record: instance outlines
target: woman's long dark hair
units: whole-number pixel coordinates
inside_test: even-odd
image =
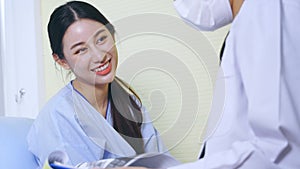
[[[144,146],[141,131],[142,117],[141,106],[137,100],[132,97],[132,93],[136,94],[121,80],[117,78],[110,84],[109,93],[109,99],[111,102],[111,106],[113,121],[113,126],[118,133],[133,147],[138,154],[144,152]],[[101,23],[106,26],[110,32],[114,37],[115,31],[113,26],[96,8],[89,4],[85,2],[77,1],[71,1],[55,9],[50,18],[48,25],[48,34],[52,51],[53,54],[57,54],[60,59],[65,59],[63,52],[63,47],[62,40],[65,33],[69,26],[80,19],[84,18],[93,20]],[[135,98],[139,98],[136,95]]]
[[[144,143],[142,137],[141,131],[141,127],[143,120],[141,109],[142,105],[140,99],[127,83],[115,76],[115,79],[110,85],[109,95],[111,103],[111,107],[114,127],[116,131],[118,131],[121,136],[134,148],[137,154],[144,153]]]

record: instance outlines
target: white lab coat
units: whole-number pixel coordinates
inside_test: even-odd
[[[236,168],[249,169],[263,168],[272,169],[282,168],[295,169],[300,168],[300,87],[300,24],[299,20],[300,14],[300,0],[245,0],[243,5],[231,26],[230,33],[227,39],[221,68],[224,73],[219,75],[216,86],[222,88],[222,82],[225,82],[225,97],[221,117],[216,127],[206,140],[206,153],[204,158],[192,163],[182,164],[171,169],[199,169],[203,168],[208,169],[212,168],[217,169],[223,168],[228,169]],[[185,0],[180,2],[183,4],[193,0]],[[215,100],[220,100],[217,92]],[[191,13],[199,13],[199,11],[188,11]],[[211,111],[212,115],[219,112]],[[182,7],[177,4],[176,8]],[[196,10],[195,6],[192,9]],[[214,108],[211,110],[218,110]]]
[[[215,30],[231,22],[233,18],[232,13],[231,7],[229,1],[225,0],[178,0],[174,2],[174,5],[180,15],[184,20],[185,21],[192,26],[200,29],[210,31]]]

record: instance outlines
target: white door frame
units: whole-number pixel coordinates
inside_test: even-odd
[[[1,65],[0,74],[0,116],[3,116],[5,112],[4,103],[4,94],[3,77],[3,70],[2,57],[4,54],[3,49],[4,51],[4,33],[2,28],[4,23],[3,24],[4,18],[4,8],[3,0],[0,0],[0,67]]]
[[[36,117],[40,108],[44,98],[43,69],[41,30],[40,4],[39,0],[0,0],[1,21],[0,26],[0,34],[1,38],[0,42],[1,58],[0,65],[1,63],[0,78],[0,111],[1,111],[0,115],[26,117]],[[22,88],[25,93],[21,96],[21,92]]]

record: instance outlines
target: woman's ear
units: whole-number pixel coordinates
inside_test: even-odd
[[[57,63],[65,69],[68,70],[70,69],[70,67],[66,60],[64,59],[60,59],[58,55],[54,53],[52,55],[55,62]]]

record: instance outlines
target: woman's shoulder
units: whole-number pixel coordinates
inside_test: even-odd
[[[72,88],[70,83],[69,83],[61,89],[53,96],[49,99],[47,103],[45,104],[40,112],[40,114],[51,113],[59,113],[63,111],[65,115],[65,113],[69,112],[69,109],[72,109],[73,105],[72,92]]]
[[[34,122],[33,127],[36,128],[43,129],[43,131],[52,133],[61,132],[59,131],[59,127],[63,124],[76,124],[76,120],[74,114],[74,109],[72,95],[72,91],[69,85],[70,84],[68,84],[59,91],[52,97],[50,99],[42,108],[39,112],[39,113]],[[68,126],[63,126],[66,127]],[[36,130],[39,131],[41,130]]]

